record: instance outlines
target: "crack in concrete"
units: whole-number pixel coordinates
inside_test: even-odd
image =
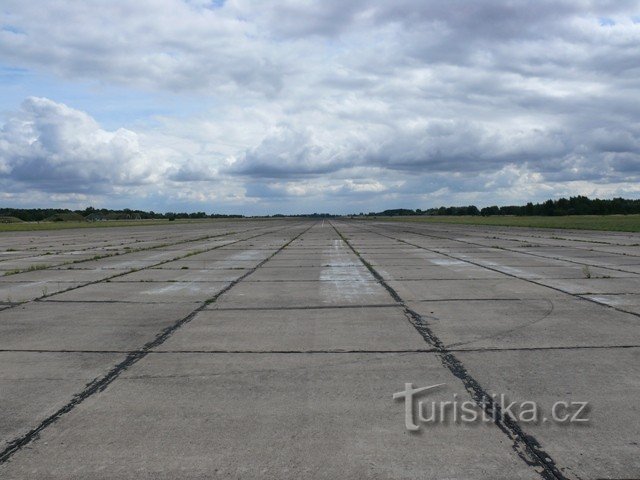
[[[507,413],[503,413],[500,407],[480,384],[467,370],[465,366],[430,328],[422,316],[408,307],[396,291],[383,278],[372,265],[368,263],[339,230],[330,222],[336,232],[382,286],[386,289],[393,299],[402,304],[408,320],[421,335],[427,344],[432,345],[441,362],[453,375],[461,380],[465,388],[477,405],[485,411],[489,417],[494,419],[495,424],[512,442],[512,447],[514,451],[526,464],[530,466],[546,480],[567,480],[566,476],[562,473],[551,456],[544,450],[536,438],[529,434],[525,433],[518,423]]]
[[[44,420],[38,425],[19,437],[8,443],[4,450],[0,454],[0,465],[8,461],[12,456],[23,448],[39,438],[41,432],[64,416],[89,397],[104,390],[125,371],[147,355],[150,351],[163,343],[176,331],[191,320],[208,305],[214,302],[221,296],[254,272],[311,228],[313,225],[293,237],[272,254],[242,276],[232,282],[185,317],[165,328],[152,340],[148,342],[139,350],[129,353],[124,360],[113,367],[104,375],[87,384],[84,390],[78,393],[66,404]],[[299,225],[282,227],[275,231],[280,231],[293,228]],[[275,232],[270,231],[257,236],[260,236]]]

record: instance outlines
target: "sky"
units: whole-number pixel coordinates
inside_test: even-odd
[[[0,207],[133,208],[149,210],[255,214],[328,212],[345,213],[474,204],[478,206],[516,204],[574,195],[640,198],[640,2],[623,0],[449,1],[419,0],[359,1],[138,0],[134,1],[4,0],[0,3]]]

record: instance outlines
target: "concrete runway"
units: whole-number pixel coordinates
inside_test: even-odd
[[[214,221],[182,225],[5,233],[0,238],[0,272],[21,272],[0,277],[0,479],[75,479],[314,478],[555,479],[640,478],[640,234],[333,220]],[[405,428],[405,403],[391,397],[410,383],[417,387],[445,384],[419,400],[475,402],[490,421],[467,423],[448,417],[446,422],[420,423],[417,433]],[[502,393],[514,402],[534,402],[541,411],[550,412],[556,402],[588,402],[587,422],[526,422],[516,419],[495,399]]]

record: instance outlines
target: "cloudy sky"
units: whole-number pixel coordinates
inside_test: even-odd
[[[425,208],[443,205],[519,203],[571,195],[640,197],[640,2],[623,0],[449,1],[420,0],[350,1],[147,0],[125,1],[2,0],[0,7],[0,205],[5,206],[111,207],[239,213],[357,212],[401,207]]]

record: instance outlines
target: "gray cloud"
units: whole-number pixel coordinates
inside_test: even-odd
[[[114,186],[135,186],[154,181],[153,162],[140,147],[137,134],[129,130],[121,129],[111,132],[101,129],[94,119],[84,113],[44,98],[31,97],[24,101],[19,112],[14,113],[0,130],[0,179],[7,181],[16,189],[27,187],[49,192],[70,192],[81,193],[107,191],[112,190]]]
[[[256,146],[247,150],[239,160],[229,167],[228,172],[232,174],[238,174],[254,177],[277,178],[326,174],[350,165],[349,161],[353,162],[354,158],[345,158],[340,155],[340,150],[324,144],[314,139],[311,130],[299,130],[286,125],[280,125],[271,132]]]
[[[22,2],[6,0],[0,33],[0,57],[11,66],[40,69],[70,80],[91,79],[106,84],[203,98],[216,107],[191,118],[165,118],[154,131],[104,130],[89,116],[51,102],[30,100],[3,125],[0,170],[5,177],[47,191],[107,191],[115,186],[158,184],[171,196],[203,199],[204,181],[236,191],[234,205],[265,199],[312,198],[319,204],[334,205],[332,197],[362,201],[407,202],[407,206],[426,206],[430,199],[446,204],[503,197],[507,201],[570,193],[601,194],[638,192],[640,173],[640,66],[640,4],[629,0],[453,1],[398,0],[391,2],[286,1],[269,3],[238,0],[216,3],[172,0],[131,2]]]

